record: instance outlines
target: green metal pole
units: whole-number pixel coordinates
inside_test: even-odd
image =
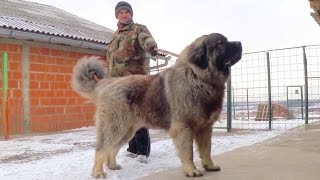
[[[236,115],[235,106],[235,101],[234,96],[235,98],[234,91],[232,91],[232,99],[233,113],[233,119],[236,119]]]
[[[308,96],[308,75],[307,60],[305,49],[304,45],[302,48],[303,54],[304,71],[304,73],[305,87],[304,85],[305,89],[305,114],[304,112],[305,116],[305,124],[308,124],[308,99],[309,101]]]
[[[246,96],[247,110],[247,118],[249,121],[250,117],[250,113],[249,110],[250,112],[249,107],[249,96],[248,98],[249,92],[247,87],[246,92]]]
[[[229,69],[230,71],[230,77],[227,83],[227,130],[228,132],[231,131],[232,125],[232,99],[231,95],[232,97],[231,86],[231,68]]]
[[[268,117],[269,129],[272,129],[272,99],[271,92],[272,94],[271,89],[271,72],[270,61],[270,57],[269,52],[266,52],[267,61],[267,65],[268,79],[268,108],[269,106]]]
[[[287,101],[287,109],[289,113],[290,111],[290,110],[289,107],[290,109],[289,104],[289,94],[288,90],[289,92],[289,88],[287,85],[286,89]],[[288,113],[287,120],[291,119],[290,118]]]
[[[300,88],[301,98],[300,96],[301,100],[301,119],[303,120],[304,115],[303,106],[303,88],[301,85]]]
[[[8,139],[9,137],[9,128],[8,111],[7,93],[8,87],[8,58],[7,53],[2,53],[2,116],[4,127],[4,131],[5,139]]]

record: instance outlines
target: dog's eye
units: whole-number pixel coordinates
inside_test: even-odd
[[[224,42],[220,42],[216,44],[215,45],[213,48],[214,49],[219,50],[219,51],[225,48],[225,43]]]
[[[225,44],[227,44],[223,41],[218,41],[217,43],[212,46],[208,46],[210,52],[217,51],[217,50],[220,51],[222,51],[220,50],[225,48]]]
[[[220,41],[215,45],[220,48],[225,45],[225,42],[221,41]]]

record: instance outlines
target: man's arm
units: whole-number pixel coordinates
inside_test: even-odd
[[[157,55],[157,44],[152,36],[150,32],[146,26],[141,25],[141,27],[140,31],[138,35],[138,40],[140,45],[144,50],[144,51],[148,52],[153,56]]]

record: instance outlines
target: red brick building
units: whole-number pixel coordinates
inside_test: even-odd
[[[8,53],[8,90],[9,122],[10,134],[15,134],[56,131],[93,125],[93,113],[95,108],[92,104],[87,102],[73,91],[70,86],[70,80],[73,67],[78,59],[86,55],[97,55],[104,58],[106,44],[114,31],[81,18],[57,8],[32,2],[11,0],[0,1],[0,54],[4,53]],[[4,121],[2,114],[2,109],[6,106],[1,103],[0,117],[2,118],[0,122],[0,136],[4,134]],[[0,88],[2,92],[2,75],[0,75],[1,83]]]

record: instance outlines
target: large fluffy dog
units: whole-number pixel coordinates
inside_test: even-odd
[[[211,140],[213,123],[217,120],[222,109],[225,85],[230,73],[230,67],[240,60],[242,51],[241,42],[230,42],[222,34],[212,33],[198,38],[183,50],[175,65],[155,75],[135,75],[117,78],[107,78],[104,65],[95,57],[81,59],[74,68],[72,82],[73,89],[83,96],[93,101],[97,107],[95,118],[97,133],[97,139],[95,159],[92,175],[97,178],[104,177],[103,166],[105,162],[109,169],[119,169],[120,167],[116,162],[116,156],[121,146],[129,141],[140,127],[159,128],[168,130],[172,138],[182,162],[183,169],[187,176],[202,176],[202,172],[195,167],[193,160],[193,141],[196,142],[204,170],[210,171],[219,171],[220,167],[214,164],[211,158]],[[94,76],[100,77],[101,81],[96,81]]]

